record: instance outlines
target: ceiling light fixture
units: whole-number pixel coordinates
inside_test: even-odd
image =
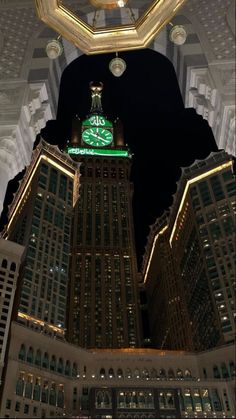
[[[171,29],[169,34],[169,38],[171,41],[172,42],[177,45],[183,45],[185,42],[187,37],[187,33],[185,29],[182,25],[174,25],[170,23],[172,25],[172,29]]]
[[[52,39],[48,41],[46,47],[46,51],[48,58],[52,59],[56,59],[62,54],[63,50],[63,46],[61,42],[58,40],[62,37],[60,36],[56,39]]]
[[[123,74],[126,69],[126,63],[122,58],[118,57],[118,53],[116,51],[116,57],[111,60],[109,64],[109,69],[111,72],[115,77],[119,77]]]
[[[124,7],[126,4],[128,0],[89,0],[92,5],[98,8],[105,9],[111,9],[120,7]]]

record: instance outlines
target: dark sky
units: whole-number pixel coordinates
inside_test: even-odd
[[[48,122],[41,134],[50,143],[57,144],[62,148],[70,138],[71,128],[71,121],[76,114],[82,119],[90,111],[91,99],[89,87],[90,81],[101,81],[104,85],[102,100],[104,113],[111,118],[119,117],[123,123],[125,140],[134,154],[132,172],[132,179],[134,183],[134,195],[133,199],[135,230],[139,265],[144,248],[150,225],[172,204],[172,196],[176,190],[176,183],[181,173],[180,167],[190,166],[196,159],[202,159],[207,157],[211,151],[216,151],[217,147],[211,130],[206,121],[196,114],[195,109],[185,109],[172,63],[164,56],[150,49],[127,52],[118,54],[127,62],[127,68],[124,74],[119,78],[113,76],[108,69],[109,62],[116,54],[103,54],[92,56],[81,56],[70,64],[63,73],[61,81],[58,109],[57,120]]]

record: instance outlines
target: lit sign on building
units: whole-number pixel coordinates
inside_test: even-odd
[[[99,149],[88,148],[68,147],[67,150],[68,154],[79,155],[92,155],[109,156],[126,157],[131,158],[131,154],[127,150],[109,149]]]

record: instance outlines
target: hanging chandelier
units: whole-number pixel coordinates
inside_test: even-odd
[[[126,63],[122,58],[118,57],[118,53],[116,53],[116,57],[111,60],[109,64],[109,69],[111,72],[115,77],[119,77],[123,74],[126,69]]]
[[[36,7],[39,18],[46,24],[86,54],[94,54],[105,53],[146,48],[157,35],[169,22],[186,0],[92,0],[72,2],[69,0],[35,0]]]

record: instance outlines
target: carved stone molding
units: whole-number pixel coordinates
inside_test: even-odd
[[[3,207],[4,198],[9,180],[12,179],[30,163],[33,146],[36,136],[46,124],[48,120],[52,119],[52,114],[48,96],[47,88],[45,83],[27,84],[24,88],[20,87],[21,93],[21,103],[19,104],[18,111],[14,112],[15,120],[8,124],[2,122],[0,126],[0,159],[1,175],[0,198],[0,214]],[[8,105],[14,106],[11,99],[13,96],[11,90],[7,95],[7,89],[5,89],[3,99],[9,101]]]
[[[214,134],[216,142],[219,148],[222,148],[231,154],[236,155],[235,144],[235,132],[232,130],[235,125],[235,103],[231,94],[227,95],[228,90],[227,88],[228,84],[234,84],[233,73],[230,71],[223,79],[222,87],[226,87],[224,88],[218,89],[215,84],[212,75],[209,70],[209,68],[190,68],[188,76],[188,87],[186,95],[186,106],[195,108],[197,113],[203,116],[203,118],[207,120]]]

